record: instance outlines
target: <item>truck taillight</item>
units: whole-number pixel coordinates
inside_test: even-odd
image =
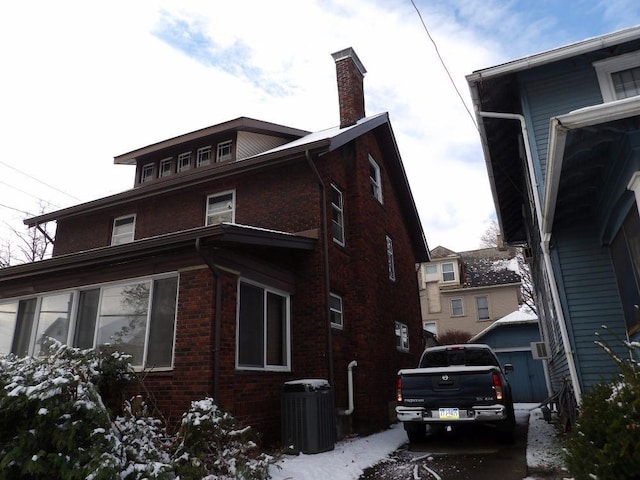
[[[398,376],[396,383],[396,398],[397,402],[401,402],[403,401],[402,392],[402,379],[399,377]]]
[[[501,381],[500,377],[497,373],[493,373],[493,385],[496,397],[499,401],[503,399],[503,390]]]

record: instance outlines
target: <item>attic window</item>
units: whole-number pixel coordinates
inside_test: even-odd
[[[630,53],[610,58],[592,63],[596,71],[602,95],[604,101],[608,102],[636,96],[640,94],[640,51]]]
[[[179,155],[177,161],[177,171],[180,172],[187,170],[190,168],[191,156],[191,152],[184,152]]]
[[[217,144],[217,152],[216,161],[219,162],[223,161],[230,160],[232,155],[232,141],[228,141],[222,142]]]
[[[369,156],[370,183],[372,195],[382,204],[383,203],[381,178],[380,167],[370,154]]]
[[[141,183],[143,183],[149,181],[153,179],[154,171],[154,165],[153,163],[149,163],[144,165],[141,173],[141,177],[140,179]]]
[[[445,282],[454,282],[456,279],[454,265],[453,263],[443,263],[442,266],[442,281]]]
[[[198,149],[196,163],[197,167],[205,166],[210,164],[212,150],[210,145],[202,148]]]
[[[159,176],[161,177],[165,177],[171,175],[172,171],[172,158],[170,157],[165,159],[164,159],[160,161]]]

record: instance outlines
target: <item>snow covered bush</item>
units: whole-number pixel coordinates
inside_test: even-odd
[[[577,480],[595,478],[599,480],[631,478],[636,478],[640,469],[640,365],[637,360],[640,344],[625,341],[624,344],[630,352],[629,358],[619,358],[604,342],[597,342],[613,359],[620,366],[621,374],[614,382],[599,384],[583,396],[578,421],[568,440],[567,447],[567,465],[570,471]]]
[[[186,480],[269,479],[268,468],[274,458],[258,452],[249,427],[240,428],[233,417],[222,410],[209,398],[193,403],[189,412],[184,414],[180,431],[172,436],[162,421],[153,417],[139,396],[120,405],[104,401],[117,402],[123,395],[126,387],[136,376],[129,363],[129,357],[109,349],[83,351],[53,342],[48,356],[36,358],[0,357],[0,480],[47,480],[52,478],[70,480]]]
[[[176,471],[182,480],[190,480],[239,479],[248,480],[269,478],[268,469],[274,458],[257,451],[257,446],[252,438],[250,427],[240,428],[236,420],[228,413],[221,410],[210,397],[200,401],[192,402],[190,410],[183,415],[181,428],[179,433],[180,443],[176,453]]]

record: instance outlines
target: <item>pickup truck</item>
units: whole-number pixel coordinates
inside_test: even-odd
[[[427,440],[427,429],[431,432],[443,431],[442,427],[473,423],[487,424],[495,427],[499,440],[507,442],[512,441],[515,424],[515,418],[512,393],[506,374],[513,371],[513,365],[507,364],[502,369],[494,352],[487,344],[459,344],[426,348],[421,357],[418,368],[399,370],[397,380],[397,402],[396,411],[397,419],[403,424],[410,442],[421,442]]]

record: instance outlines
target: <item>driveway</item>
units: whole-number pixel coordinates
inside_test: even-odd
[[[521,480],[525,478],[555,479],[564,477],[538,474],[534,477],[527,469],[527,444],[528,416],[518,412],[514,444],[504,444],[499,442],[491,428],[473,425],[453,430],[429,439],[425,442],[413,444],[407,443],[397,450],[386,460],[364,471],[359,480],[481,480]]]

